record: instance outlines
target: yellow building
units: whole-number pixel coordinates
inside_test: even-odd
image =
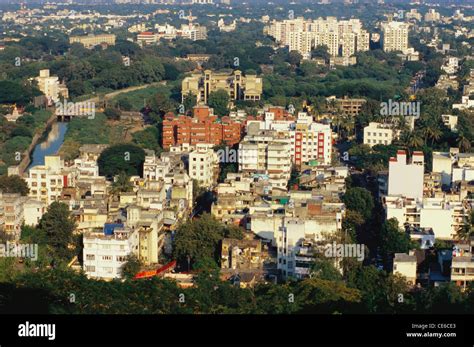
[[[108,45],[115,45],[115,41],[116,37],[114,34],[106,34],[94,35],[90,34],[86,36],[72,36],[68,39],[70,44],[77,43],[81,43],[86,48],[91,48],[93,47],[104,43]]]
[[[263,85],[262,78],[252,75],[244,76],[241,71],[237,70],[230,74],[228,73],[215,73],[210,70],[206,70],[201,74],[194,74],[184,79],[182,83],[182,96],[183,100],[190,93],[196,96],[198,102],[202,102],[207,104],[210,93],[214,92],[220,89],[224,90],[228,93],[231,100],[252,100],[250,101],[260,100],[263,89]]]

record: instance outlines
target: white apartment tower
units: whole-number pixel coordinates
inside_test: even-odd
[[[402,22],[392,21],[390,22],[385,22],[381,24],[382,30],[382,35],[381,40],[384,52],[397,51],[404,51],[408,49],[408,34],[409,28],[408,24]]]
[[[398,150],[396,158],[390,158],[389,165],[389,174],[388,195],[402,196],[407,198],[422,199],[423,197],[424,162],[424,157],[422,152],[417,151],[413,152],[411,162],[407,162],[407,153],[403,150]]]

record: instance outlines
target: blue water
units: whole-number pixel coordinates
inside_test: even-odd
[[[28,168],[39,165],[44,165],[44,157],[48,155],[52,155],[56,154],[64,141],[65,134],[69,123],[61,122],[55,122],[52,126],[50,131],[46,139],[36,145],[33,151],[32,160]]]

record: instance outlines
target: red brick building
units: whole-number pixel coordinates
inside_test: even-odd
[[[212,113],[212,109],[207,106],[196,106],[193,110],[193,117],[183,116],[185,115],[176,116],[171,113],[165,115],[163,122],[163,137],[162,144],[164,149],[168,149],[171,146],[187,143],[192,145],[200,143],[209,143],[217,145],[223,142],[229,146],[239,143],[241,139],[243,131],[243,124],[231,120],[229,117],[225,116],[220,119]]]

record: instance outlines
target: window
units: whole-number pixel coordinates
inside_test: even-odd
[[[86,272],[95,272],[95,266],[86,266]]]
[[[93,261],[95,260],[95,255],[93,254],[87,254],[86,256],[86,260]]]
[[[102,260],[105,261],[111,261],[112,260],[112,256],[102,256]]]

